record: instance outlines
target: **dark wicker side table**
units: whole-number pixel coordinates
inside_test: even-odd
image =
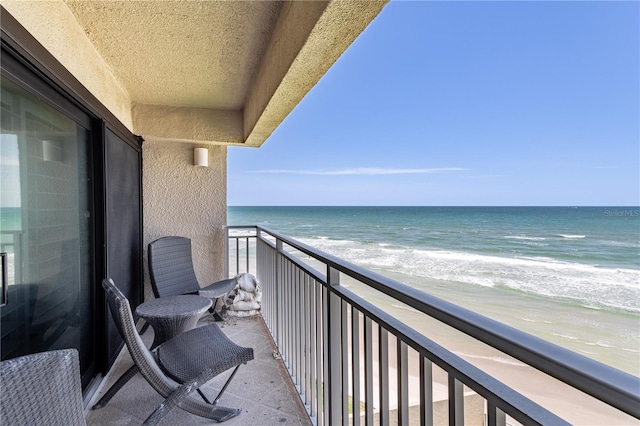
[[[136,309],[136,315],[144,319],[153,327],[155,335],[151,350],[155,349],[158,345],[175,336],[189,330],[194,329],[201,315],[211,307],[212,303],[211,299],[196,295],[174,295],[151,300],[140,304]]]

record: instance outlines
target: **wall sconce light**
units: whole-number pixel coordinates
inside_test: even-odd
[[[43,160],[49,162],[64,162],[64,153],[60,144],[61,143],[51,140],[42,140]]]
[[[194,148],[194,166],[208,167],[208,148]]]

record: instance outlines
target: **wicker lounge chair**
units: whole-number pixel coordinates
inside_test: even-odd
[[[205,287],[201,288],[197,280],[193,267],[191,245],[191,240],[187,238],[174,236],[169,236],[156,240],[148,245],[149,268],[152,286],[156,298],[173,295],[196,294],[215,300],[210,310],[217,322],[223,320],[215,310],[219,298],[223,296],[235,287],[236,279],[228,279],[216,282]]]
[[[65,349],[28,355],[0,362],[0,388],[2,392],[0,399],[0,424],[8,426],[13,425],[38,425],[67,426],[86,425],[83,410],[79,363],[79,357],[76,349]]]
[[[166,415],[173,407],[177,406],[193,414],[220,422],[227,420],[238,415],[241,410],[218,406],[217,403],[241,364],[245,364],[254,358],[253,349],[240,347],[229,340],[216,324],[211,324],[185,332],[159,345],[153,352],[149,351],[143,343],[136,329],[128,300],[115,285],[111,279],[104,279],[103,284],[112,315],[135,364],[143,376],[156,391],[166,399],[145,421],[144,425],[154,425]],[[212,403],[199,388],[214,377],[234,367],[236,367]],[[189,396],[195,389],[204,400],[204,402]]]

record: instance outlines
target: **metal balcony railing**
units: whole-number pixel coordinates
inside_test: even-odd
[[[8,257],[7,270],[8,268],[8,284],[22,283],[23,257],[22,251],[23,239],[25,234],[24,231],[13,231],[0,231],[0,252],[11,253]]]
[[[228,226],[227,231],[227,275],[232,276],[243,271],[256,274],[263,288],[262,315],[311,419],[316,425],[440,424],[444,421],[450,425],[477,423],[477,398],[481,400],[481,423],[490,425],[523,424],[563,425],[568,422],[413,329],[341,284],[341,277],[348,277],[490,346],[632,417],[640,418],[640,378],[631,375],[405,285],[354,265],[273,231],[259,226]],[[418,384],[409,374],[410,360],[418,364]],[[443,385],[447,390],[440,406],[435,396]],[[442,385],[435,381],[436,372],[447,376]]]

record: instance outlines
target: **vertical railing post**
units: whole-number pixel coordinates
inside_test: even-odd
[[[326,420],[327,416],[325,414],[327,405],[326,400],[325,383],[324,379],[325,375],[325,362],[327,355],[325,350],[327,347],[327,339],[325,339],[326,329],[325,323],[326,315],[325,299],[324,294],[326,290],[324,286],[317,283],[316,286],[316,340],[318,343],[316,348],[317,372],[317,401],[318,425],[326,424]]]
[[[282,310],[281,323],[282,330],[281,339],[281,351],[282,359],[290,374],[291,373],[289,351],[290,347],[291,335],[290,311],[291,307],[290,298],[290,283],[291,265],[289,260],[285,257],[281,255],[281,283],[280,287],[281,295],[280,300],[282,303],[279,310]]]
[[[229,228],[225,226],[224,252],[225,253],[224,266],[224,276],[227,280],[229,277],[229,254],[230,256],[229,249]]]
[[[292,281],[292,319],[291,323],[293,327],[292,350],[292,371],[294,372],[293,381],[299,392],[301,388],[300,373],[300,352],[301,348],[300,341],[300,328],[302,319],[300,312],[300,297],[299,293],[300,287],[300,280],[301,272],[299,269],[295,268],[293,272]]]
[[[409,414],[408,365],[408,348],[406,343],[397,338],[397,370],[398,402],[397,406],[398,420],[398,426],[408,426],[409,420]]]
[[[374,418],[373,374],[373,329],[372,320],[365,315],[364,318],[364,339],[365,347],[364,351],[365,357],[365,375],[364,379],[365,383],[365,426],[372,426],[374,423]]]
[[[280,239],[276,239],[276,251],[274,257],[275,276],[273,289],[275,303],[274,318],[275,324],[274,329],[276,333],[275,340],[279,349],[281,345],[281,328],[282,320],[281,322],[282,309],[280,309],[280,293],[281,285],[280,285],[282,273],[281,268],[280,259],[283,248],[283,244]]]
[[[360,392],[360,335],[359,312],[356,308],[352,306],[352,314],[351,318],[352,326],[352,398],[353,426],[360,426],[360,419],[361,415],[360,408],[361,399]]]
[[[349,370],[348,366],[349,354],[349,345],[348,336],[349,332],[348,327],[348,305],[346,301],[342,301],[341,304],[341,362],[342,371],[341,386],[343,396],[342,407],[342,415],[343,425],[347,426],[349,419],[349,400],[348,396]]]
[[[236,258],[235,256],[236,264],[236,269],[235,271],[236,275],[240,273],[240,260],[239,241],[239,237],[237,236],[235,237],[236,249]]]
[[[487,426],[506,426],[506,416],[504,412],[496,407],[492,402],[487,402]]]
[[[379,383],[380,401],[380,425],[390,425],[390,417],[389,412],[390,408],[389,385],[389,361],[388,344],[389,334],[387,330],[380,326],[379,329],[379,369],[380,379]]]
[[[340,285],[340,275],[339,271],[328,266],[327,269],[329,315],[327,319],[329,343],[328,353],[329,357],[328,361],[329,395],[325,395],[329,405],[329,414],[328,425],[338,425],[342,423],[342,406],[343,402],[342,381],[342,352],[341,301],[340,297],[331,291],[331,287]]]
[[[426,358],[422,357],[421,356],[420,363],[420,425],[433,426],[433,381],[432,362]]]
[[[318,379],[317,366],[316,347],[317,339],[318,313],[316,302],[316,283],[314,279],[309,279],[309,307],[310,311],[309,324],[309,340],[310,368],[309,372],[310,388],[310,413],[312,418],[315,417],[317,421],[317,385]]]
[[[448,382],[449,394],[449,426],[464,426],[464,403],[463,384],[450,373]]]
[[[22,273],[24,264],[24,255],[23,251],[24,235],[25,235],[23,231],[15,233],[13,238],[14,246],[14,279],[13,283],[22,283],[23,281]]]
[[[256,254],[256,276],[262,283],[263,298],[262,307],[262,315],[266,322],[271,332],[273,332],[273,306],[271,297],[273,284],[272,267],[268,263],[270,256],[261,241],[262,235],[260,228],[256,228],[256,242],[255,246]]]
[[[326,285],[320,286],[322,296],[321,298],[322,320],[322,340],[323,344],[322,363],[322,392],[320,395],[322,399],[323,409],[323,420],[322,424],[329,426],[334,426],[330,421],[331,395],[331,390],[330,386],[331,382],[330,375],[330,369],[329,365],[331,356],[329,330],[329,321],[330,315],[329,306],[330,292]]]
[[[303,402],[308,406],[310,395],[310,376],[311,366],[310,361],[311,357],[310,344],[310,331],[309,327],[311,311],[309,307],[311,299],[309,291],[309,277],[305,274],[302,281],[303,289],[302,301],[303,303],[302,329],[303,337],[303,352],[304,356],[303,360],[304,364],[303,371],[304,369],[303,380],[304,386],[303,391],[304,397]]]
[[[246,272],[248,273],[252,272],[250,270],[250,246],[249,241],[250,243],[250,238],[248,235],[246,238]]]

